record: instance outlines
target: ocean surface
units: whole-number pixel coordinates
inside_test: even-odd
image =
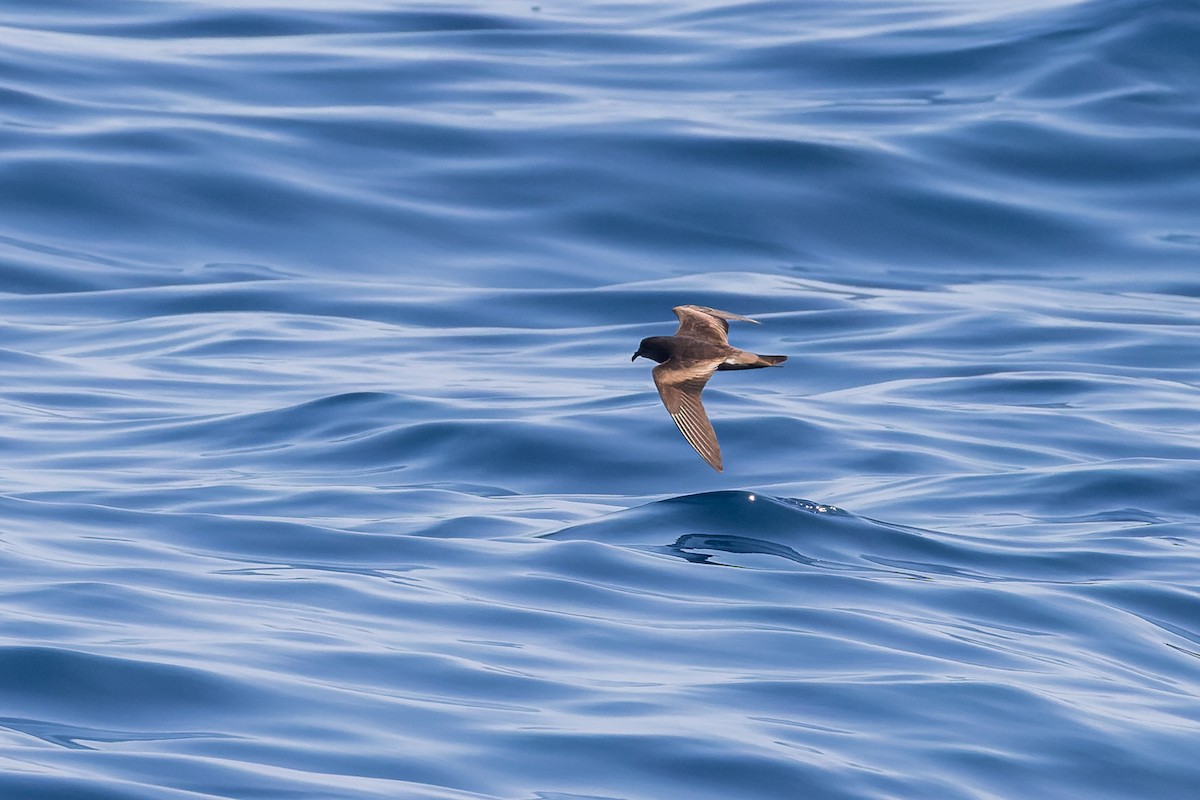
[[[0,19],[0,795],[4,800],[908,800],[1195,799],[1200,778],[1200,8],[1194,0],[690,2],[394,2],[390,0],[6,0]],[[655,395],[647,360],[629,361],[641,338],[674,332],[673,306],[690,302],[749,315],[761,325],[732,324],[734,345],[790,358],[781,369],[718,373],[704,394],[726,461],[717,474],[688,447]]]

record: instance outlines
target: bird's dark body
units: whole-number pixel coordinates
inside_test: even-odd
[[[700,394],[714,371],[754,369],[780,365],[787,356],[765,356],[734,348],[727,341],[728,319],[755,322],[745,317],[705,307],[688,305],[672,309],[681,322],[674,336],[657,336],[644,338],[632,358],[645,357],[659,363],[652,372],[661,399],[687,441],[716,470],[723,471],[722,459],[715,434],[700,401]]]
[[[762,356],[708,340],[679,335],[650,337],[643,339],[635,356],[650,358],[660,364],[670,361],[680,366],[693,367],[719,359],[716,371],[754,369],[778,365],[772,359],[786,360],[781,356]]]

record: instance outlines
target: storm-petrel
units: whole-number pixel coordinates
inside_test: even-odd
[[[700,400],[701,393],[714,371],[753,369],[779,365],[786,360],[787,356],[759,355],[732,347],[728,342],[728,320],[756,321],[740,315],[695,305],[682,305],[672,309],[681,323],[673,336],[656,336],[643,339],[631,361],[641,356],[659,362],[651,373],[664,405],[688,442],[708,464],[718,471],[723,471],[720,449],[713,429]]]

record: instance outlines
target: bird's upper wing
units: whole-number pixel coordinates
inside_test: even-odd
[[[730,319],[756,323],[753,319],[739,315],[702,306],[692,305],[676,306],[673,311],[681,322],[675,336],[686,336],[714,341],[724,344],[728,344],[728,323]]]
[[[700,395],[707,382],[716,369],[717,362],[695,364],[687,367],[659,365],[652,370],[653,378],[664,405],[688,442],[708,464],[718,471],[723,471],[722,460],[717,438],[701,402]]]

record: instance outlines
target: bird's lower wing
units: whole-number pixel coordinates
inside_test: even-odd
[[[721,452],[715,433],[700,400],[701,393],[716,366],[685,370],[660,365],[653,370],[653,376],[664,405],[687,441],[708,464],[718,471],[723,471]]]

